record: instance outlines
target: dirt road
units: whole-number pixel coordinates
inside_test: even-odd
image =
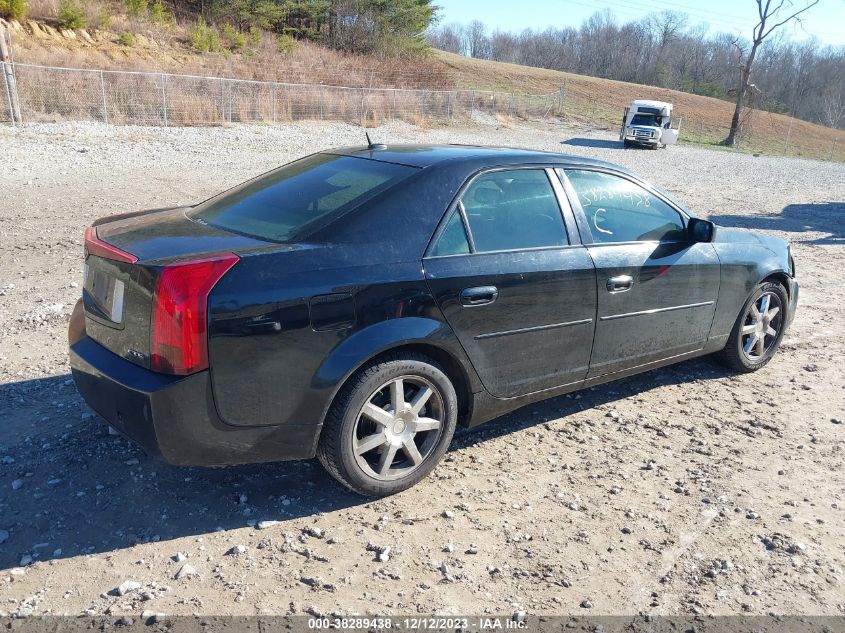
[[[528,407],[472,432],[459,432],[445,461],[427,481],[393,498],[368,503],[343,491],[313,462],[212,469],[178,469],[150,460],[91,415],[70,380],[66,354],[66,324],[81,283],[83,227],[99,216],[136,209],[190,203],[297,156],[328,146],[362,143],[362,129],[339,124],[304,124],[282,128],[148,129],[62,124],[0,130],[0,594],[0,614],[83,613],[137,614],[144,610],[170,614],[335,613],[493,613],[690,614],[845,614],[845,486],[843,439],[845,415],[845,331],[838,299],[845,262],[845,165],[676,147],[662,152],[623,151],[612,141],[561,127],[433,129],[393,125],[369,131],[377,141],[460,142],[522,146],[594,156],[627,165],[719,223],[765,231],[792,239],[802,291],[800,310],[778,356],[762,373],[736,376],[705,358]],[[390,546],[387,561],[379,561],[376,549]],[[129,580],[124,596],[109,593]],[[196,573],[175,577],[188,564]]]

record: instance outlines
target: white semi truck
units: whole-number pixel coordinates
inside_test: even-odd
[[[676,127],[672,127],[673,123],[671,103],[647,100],[635,100],[625,109],[620,134],[620,138],[625,148],[632,146],[642,146],[656,149],[677,143],[680,126],[680,120],[677,121]]]

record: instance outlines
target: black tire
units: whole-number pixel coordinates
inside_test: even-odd
[[[448,448],[455,430],[458,406],[455,388],[442,368],[430,358],[417,353],[398,353],[383,357],[359,370],[340,390],[328,412],[317,448],[317,457],[329,473],[348,489],[365,496],[380,497],[395,494],[416,484],[433,470]],[[436,429],[411,434],[412,439],[419,435],[430,446],[424,451],[418,449],[417,458],[422,458],[419,465],[412,464],[410,453],[406,455],[404,445],[395,450],[396,457],[391,457],[385,475],[375,472],[379,467],[366,462],[376,454],[386,461],[384,454],[387,444],[375,446],[363,455],[355,451],[356,445],[364,440],[387,431],[364,415],[363,409],[386,392],[393,394],[390,385],[400,379],[404,389],[414,390],[414,380],[431,389],[431,395],[421,411],[426,415],[429,407],[437,413],[420,419],[430,420],[442,416],[441,426]],[[372,424],[373,434],[358,438],[362,424]],[[400,475],[404,468],[390,466],[397,461],[408,464],[409,473]],[[394,411],[388,401],[384,406],[388,414]],[[388,481],[379,476],[394,477]],[[409,408],[414,403],[405,401]]]
[[[624,149],[628,149],[631,147],[631,143],[627,140],[624,140],[623,143],[623,147]]]
[[[744,373],[756,371],[766,365],[776,353],[785,332],[786,311],[788,304],[788,296],[786,290],[779,282],[766,282],[757,286],[745,303],[733,327],[725,348],[717,355],[720,361],[733,370]],[[743,327],[751,327],[747,320],[756,321],[751,313],[752,306],[756,306],[759,300],[767,294],[776,296],[780,304],[778,313],[772,321],[775,325],[776,335],[763,337],[763,345],[764,351],[756,356],[750,356],[743,348],[749,341],[743,341],[744,336],[751,338],[755,335],[742,334]]]

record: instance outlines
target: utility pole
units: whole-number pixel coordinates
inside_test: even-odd
[[[9,46],[6,39],[6,29],[0,25],[0,63],[2,63],[7,95],[6,95],[10,111],[10,115],[13,125],[21,121],[20,110],[17,91],[16,81],[13,69]]]

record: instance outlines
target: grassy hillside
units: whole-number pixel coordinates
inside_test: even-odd
[[[3,22],[12,31],[15,57],[18,62],[57,66],[133,70],[145,70],[269,81],[352,86],[385,86],[401,88],[438,88],[448,86],[447,68],[432,57],[417,59],[411,64],[404,60],[345,54],[307,41],[287,42],[285,47],[280,47],[279,40],[274,34],[264,33],[256,42],[250,42],[239,50],[222,53],[198,53],[190,43],[190,27],[178,24],[158,25],[114,15],[109,21],[109,27],[70,30],[61,28],[53,21]],[[131,41],[125,36],[131,32]]]
[[[333,85],[412,88],[475,88],[521,93],[547,93],[562,90],[564,97],[563,119],[572,124],[615,130],[619,128],[623,107],[635,98],[651,98],[674,102],[676,115],[683,118],[681,140],[717,147],[727,133],[733,106],[729,102],[682,92],[498,62],[471,59],[439,51],[412,62],[344,54],[305,41],[290,48],[280,49],[276,37],[266,34],[251,46],[233,53],[197,53],[192,49],[185,29],[176,25],[154,27],[117,17],[107,28],[63,31],[45,22],[12,23],[16,61],[60,66],[139,69],[266,80]],[[845,161],[845,132],[786,116],[762,111],[752,111],[740,150]],[[130,45],[123,34],[131,28],[134,36]]]
[[[675,106],[675,115],[683,118],[681,137],[685,141],[717,146],[727,135],[734,107],[731,103],[713,98],[677,91],[499,62],[471,59],[444,52],[437,52],[436,59],[447,68],[450,80],[458,85],[470,85],[478,88],[532,92],[548,92],[562,87],[565,95],[564,118],[570,121],[616,130],[620,125],[623,108],[636,98],[651,99],[672,102]],[[828,160],[845,160],[845,130],[837,130],[784,115],[755,110],[750,115],[747,134],[740,149],[762,153],[795,155]]]

